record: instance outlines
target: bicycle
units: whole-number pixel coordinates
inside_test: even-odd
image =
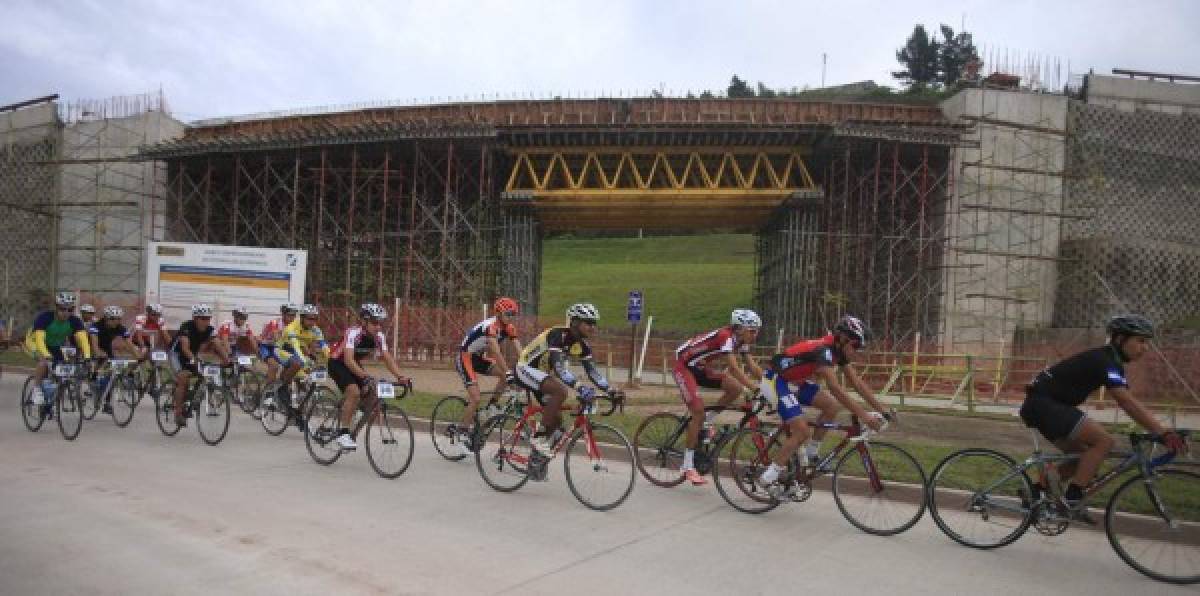
[[[359,398],[357,420],[350,430],[356,440],[360,430],[366,426],[365,442],[368,461],[378,475],[386,479],[393,479],[404,473],[412,462],[415,438],[411,423],[401,407],[388,405],[391,400],[400,401],[412,392],[411,380],[400,386],[403,390],[397,396],[395,384],[378,380]],[[304,433],[306,447],[313,460],[322,465],[329,465],[337,461],[343,453],[335,441],[340,431],[340,419],[344,398],[335,397],[329,390],[321,390],[308,398],[305,417],[308,422],[308,431]],[[402,435],[407,432],[407,439]]]
[[[914,457],[897,445],[871,439],[874,433],[852,416],[850,424],[816,423],[811,426],[845,433],[837,445],[811,465],[803,461],[801,450],[794,453],[778,479],[776,493],[760,486],[757,481],[789,432],[786,428],[777,430],[768,438],[759,430],[746,428],[727,436],[716,449],[718,467],[714,475],[716,487],[726,502],[739,511],[756,514],[772,510],[784,501],[805,502],[812,496],[814,479],[831,473],[832,496],[843,517],[856,528],[873,535],[896,535],[913,527],[926,511],[926,474]],[[726,474],[720,474],[721,459],[726,461]]]
[[[64,360],[59,362],[50,363],[48,379],[43,380],[43,387],[35,387],[33,376],[27,377],[22,390],[21,405],[23,422],[29,431],[38,432],[52,411],[64,440],[74,441],[82,431],[83,411],[80,392],[81,383],[86,374],[81,363],[75,360],[76,349],[68,347],[61,348]],[[41,391],[41,399],[39,403],[37,390]]]
[[[119,427],[126,427],[131,421],[137,405],[139,389],[134,370],[135,360],[123,359],[109,359],[106,363],[107,377],[108,381],[101,388],[100,381],[96,381],[92,393],[94,397],[93,411],[99,408],[101,403],[110,405],[110,413],[115,424]]]
[[[680,468],[686,448],[686,433],[691,420],[691,413],[682,415],[670,412],[659,412],[644,419],[635,432],[634,445],[638,469],[645,478],[654,485],[667,488],[676,486],[684,481],[684,473]],[[696,471],[703,475],[710,473],[714,459],[715,448],[726,436],[743,428],[761,429],[769,426],[758,417],[764,410],[767,415],[774,414],[774,409],[766,398],[757,390],[745,407],[737,408],[743,414],[736,426],[727,424],[720,426],[714,434],[712,427],[706,425],[702,438],[694,453],[694,462]],[[703,407],[705,412],[719,412],[735,409],[727,406],[712,405]]]
[[[192,375],[188,382],[183,405],[184,418],[191,417],[195,419],[198,432],[205,443],[211,446],[219,444],[226,436],[230,422],[232,397],[227,389],[222,386],[222,367],[210,364],[200,364],[201,375]],[[163,435],[171,437],[177,434],[183,425],[176,424],[173,408],[175,381],[165,381],[155,399],[156,422]]]
[[[568,486],[573,494],[583,505],[594,510],[609,510],[620,505],[632,491],[635,477],[633,448],[628,439],[615,427],[601,423],[593,423],[591,417],[601,412],[597,402],[608,402],[607,414],[611,414],[624,397],[618,392],[608,396],[601,395],[586,403],[581,402],[578,409],[571,413],[575,421],[570,431],[557,436],[552,448],[554,456],[565,449],[564,468]],[[531,479],[545,481],[551,459],[535,457],[530,441],[542,406],[531,399],[520,416],[502,413],[486,422],[479,436],[480,449],[475,451],[476,465],[485,482],[499,492],[514,492]],[[589,494],[592,486],[610,482],[612,489],[602,489],[599,495]]]
[[[259,406],[264,382],[263,374],[253,370],[253,356],[236,354],[237,369],[236,373],[225,377],[228,387],[232,394],[234,402],[246,413],[253,415]]]
[[[328,372],[323,366],[303,371],[292,379],[291,389],[285,388],[277,381],[270,382],[262,391],[259,409],[262,413],[258,417],[265,431],[272,436],[280,436],[296,418],[302,415],[315,395],[322,394],[334,395],[330,389],[320,384],[328,380]],[[291,404],[283,404],[278,400],[288,400]]]
[[[162,350],[152,350],[149,354],[149,371],[141,367],[136,368],[134,373],[138,383],[138,391],[135,408],[146,394],[150,393],[153,402],[158,403],[162,390],[162,385],[173,378],[168,365],[169,357],[167,352]]]
[[[460,423],[467,404],[466,398],[458,396],[447,396],[438,401],[433,410],[430,419],[430,435],[436,451],[444,458],[451,461],[462,461],[468,454],[455,451],[454,447],[460,440]],[[490,392],[486,403],[477,408],[474,417],[474,423],[468,431],[470,438],[465,446],[467,452],[474,452],[475,446],[479,444],[479,434],[483,423],[500,414],[516,415],[528,402],[527,391],[511,380],[502,393]]]
[[[1168,583],[1193,584],[1200,580],[1200,473],[1167,465],[1175,458],[1173,453],[1151,456],[1155,445],[1162,442],[1161,437],[1146,433],[1128,433],[1132,451],[1111,452],[1107,457],[1119,463],[1086,486],[1084,501],[1077,509],[1068,509],[1052,479],[1054,467],[1080,459],[1078,454],[1045,454],[1041,450],[1037,431],[1032,429],[1034,452],[1020,464],[1007,455],[987,448],[964,449],[950,454],[937,465],[930,479],[929,508],[934,521],[947,536],[965,546],[989,550],[1013,543],[1032,526],[1041,534],[1054,537],[1066,531],[1073,517],[1086,516],[1086,502],[1128,471],[1136,472],[1115,488],[1104,509],[1105,531],[1112,548],[1124,562],[1148,577]],[[1027,471],[1034,469],[1046,490],[1035,490]],[[1184,568],[1168,572],[1151,566],[1182,563]],[[1195,431],[1181,429],[1178,433],[1186,439]],[[973,530],[979,530],[980,537],[967,535]],[[1164,556],[1165,549],[1175,548]]]

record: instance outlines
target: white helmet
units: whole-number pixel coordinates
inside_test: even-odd
[[[122,308],[118,306],[114,305],[106,306],[103,312],[105,318],[121,318],[124,316],[124,312]]]
[[[762,327],[762,321],[759,315],[752,310],[746,309],[734,309],[731,315],[731,324],[743,327],[758,329]]]
[[[90,304],[82,304],[79,309],[81,313],[95,314],[96,311],[94,306]]]
[[[360,315],[362,318],[380,321],[387,319],[387,314],[385,309],[381,305],[374,303],[366,303],[361,305],[360,310]]]
[[[213,310],[211,306],[204,303],[192,305],[191,312],[192,317],[209,317],[213,316]]]
[[[156,303],[146,304],[146,309],[152,314],[160,317],[163,313],[163,308],[161,304]]]
[[[593,304],[587,303],[578,303],[569,307],[566,312],[567,319],[586,319],[595,321],[599,319],[598,309]]]
[[[237,315],[248,316],[249,312],[247,307],[243,305],[239,305],[232,308],[232,314],[236,316]]]
[[[319,316],[319,311],[317,305],[313,304],[303,304],[299,309],[299,316]]]
[[[55,301],[57,306],[66,306],[73,307],[76,303],[76,298],[74,294],[70,292],[60,292],[56,294]]]
[[[281,305],[280,310],[281,315],[288,314],[294,314],[298,312],[299,308],[296,304],[292,303],[286,303]]]

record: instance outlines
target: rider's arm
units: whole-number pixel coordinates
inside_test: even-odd
[[[486,348],[489,355],[491,356],[499,374],[502,378],[507,373],[509,369],[504,355],[499,343],[495,337],[488,337],[486,340]]]
[[[593,359],[590,356],[582,360],[582,365],[587,375],[594,385],[603,391],[609,391],[610,387],[608,382],[595,364]]]
[[[328,362],[331,351],[329,346],[325,339],[322,331],[318,328],[314,327],[316,340],[315,343],[321,357],[320,362]]]
[[[360,379],[370,376],[366,371],[358,362],[354,356],[353,339],[350,339],[347,344],[343,349],[341,360],[354,375]]]
[[[868,420],[868,415],[866,411],[857,400],[852,399],[837,379],[836,368],[829,366],[822,366],[817,368],[814,375],[822,380],[824,385],[840,404],[847,408],[853,415],[864,421]]]
[[[872,407],[876,411],[881,413],[886,412],[886,409],[866,383],[862,379],[852,364],[848,363],[841,367],[849,383],[863,399],[867,401]]]
[[[1139,425],[1153,433],[1160,435],[1168,431],[1140,401],[1135,398],[1127,387],[1116,387],[1107,389],[1108,394],[1112,396],[1119,406]]]
[[[97,355],[99,357],[111,357],[111,354],[107,354],[100,348],[97,335],[89,332],[88,337],[88,342],[92,353]]]
[[[758,365],[756,360],[752,354],[748,351],[743,353],[744,359],[746,363],[746,368],[749,370],[750,376],[756,379],[760,379],[763,377],[764,373],[763,369]]]
[[[82,328],[74,332],[74,337],[76,344],[82,352],[85,359],[91,358],[92,353],[91,346],[91,341],[89,335]]]
[[[569,358],[561,349],[551,348],[548,352],[546,356],[548,358],[555,376],[569,388],[575,388],[578,382],[574,376],[570,371],[568,366]]]
[[[727,372],[744,387],[756,387],[757,382],[751,380],[742,369],[734,352],[727,352],[724,356],[728,365]]]
[[[113,351],[116,352],[123,350],[134,355],[140,356],[140,351],[127,337],[119,336],[113,339]]]
[[[400,380],[404,378],[390,352],[383,351],[381,357],[387,370],[392,374],[395,379]]]
[[[196,361],[196,355],[191,351],[190,340],[186,334],[182,334],[179,338],[180,353],[189,360]]]

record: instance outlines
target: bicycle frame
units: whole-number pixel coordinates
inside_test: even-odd
[[[852,419],[851,424],[827,423],[815,423],[811,425],[814,429],[825,429],[840,432],[845,435],[838,444],[823,457],[818,460],[811,473],[802,478],[792,478],[796,480],[809,481],[821,475],[829,473],[833,462],[840,457],[848,446],[853,445],[861,457],[872,488],[877,492],[884,490],[868,446],[868,435],[856,419]],[[801,466],[800,455],[798,451],[790,456],[793,470],[802,470],[805,466]],[[759,447],[764,459],[763,464],[769,463],[769,458],[766,450]],[[790,435],[790,431],[786,426],[779,431],[785,435]]]

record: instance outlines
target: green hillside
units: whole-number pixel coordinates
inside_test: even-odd
[[[541,312],[544,317],[564,312],[571,303],[582,301],[593,302],[600,309],[603,325],[625,324],[627,293],[635,288],[643,291],[647,315],[655,315],[655,330],[694,332],[726,323],[731,308],[751,306],[754,280],[754,239],[753,235],[715,234],[703,236],[580,239],[572,238],[549,239],[544,243]]]

